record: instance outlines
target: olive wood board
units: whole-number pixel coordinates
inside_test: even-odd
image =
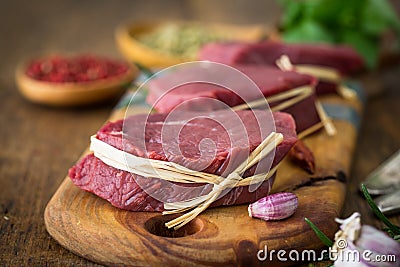
[[[211,208],[202,213],[188,224],[176,231],[165,229],[164,223],[172,218],[156,212],[131,212],[116,208],[104,200],[75,186],[67,176],[47,205],[44,216],[47,230],[53,238],[66,248],[76,254],[97,263],[113,266],[257,266],[266,265],[271,266],[296,264],[300,262],[278,262],[275,256],[273,262],[257,260],[257,252],[267,246],[269,250],[296,250],[300,252],[307,249],[321,250],[323,245],[303,218],[307,217],[332,239],[338,227],[333,218],[339,217],[344,203],[346,186],[345,181],[349,173],[357,136],[357,128],[346,120],[335,119],[334,123],[338,133],[332,137],[323,130],[305,138],[304,142],[313,150],[316,160],[316,173],[311,175],[285,159],[279,169],[272,192],[291,191],[298,196],[299,206],[294,215],[285,220],[268,222],[248,217],[247,205]],[[363,105],[357,101],[348,101],[332,96],[321,100],[325,103],[333,103],[350,106],[361,115]],[[114,111],[110,120],[124,117],[124,108]],[[147,111],[142,107],[138,106],[135,112],[139,113]]]

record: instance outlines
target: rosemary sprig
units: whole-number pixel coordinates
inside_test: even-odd
[[[312,229],[319,238],[325,245],[329,247],[333,246],[333,241],[328,238],[320,229],[307,218],[304,218],[306,222]]]
[[[391,223],[387,217],[382,213],[373,200],[368,191],[368,190],[364,184],[362,184],[361,187],[363,193],[365,198],[366,198],[367,202],[377,217],[388,227],[388,231],[391,236],[394,237],[398,235],[400,235],[400,227]]]

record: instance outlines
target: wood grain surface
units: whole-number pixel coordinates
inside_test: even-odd
[[[83,257],[105,265],[149,266],[212,266],[229,265],[250,266],[269,265],[270,261],[262,262],[257,259],[257,252],[267,246],[269,250],[295,249],[300,252],[306,249],[322,250],[323,245],[303,219],[307,216],[332,239],[338,227],[333,219],[340,216],[345,196],[345,184],[350,168],[358,130],[350,122],[343,120],[334,120],[335,125],[339,134],[329,137],[324,129],[303,140],[313,152],[316,159],[316,172],[311,176],[286,158],[280,167],[272,191],[278,192],[289,191],[296,193],[299,199],[299,207],[294,216],[280,222],[267,222],[249,217],[246,205],[208,209],[187,225],[178,231],[168,230],[163,224],[172,218],[159,213],[123,211],[92,194],[75,187],[68,176],[47,205],[44,216],[47,230],[62,246]],[[362,108],[360,101],[346,101],[337,96],[325,97],[324,103],[334,103],[354,107],[361,116]],[[123,118],[126,110],[123,108],[112,113],[111,121]],[[130,114],[147,113],[141,105],[129,107]],[[294,262],[279,263],[275,257],[274,265],[286,265]]]
[[[0,126],[0,262],[0,266],[100,266],[72,253],[58,244],[46,231],[43,215],[46,205],[64,179],[64,174],[86,148],[89,136],[97,130],[108,117],[117,100],[115,99],[104,105],[75,109],[54,109],[32,104],[26,101],[18,94],[14,81],[14,71],[17,64],[33,55],[57,51],[101,53],[108,56],[119,56],[113,37],[115,27],[124,20],[159,19],[192,19],[231,23],[275,23],[280,13],[274,1],[254,1],[252,5],[248,5],[248,1],[153,0],[149,1],[132,1],[128,0],[110,1],[103,0],[91,1],[30,1],[17,0],[13,1],[0,1]],[[366,176],[384,160],[400,148],[400,92],[399,88],[400,64],[376,72],[364,85],[365,89],[378,88],[379,93],[368,99],[349,178],[346,183],[347,191],[342,216],[347,216],[356,210],[362,214],[363,222],[379,227],[383,226],[373,215],[368,206],[358,192],[359,184]],[[400,215],[389,216],[394,223],[400,224]],[[398,1],[391,1],[399,7]]]

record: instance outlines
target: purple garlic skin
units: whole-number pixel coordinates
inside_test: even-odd
[[[249,205],[248,210],[250,218],[251,217],[259,218],[267,221],[274,220],[281,220],[289,217],[294,214],[298,206],[298,199],[296,195],[292,193],[284,192],[276,193],[260,199],[257,201]]]
[[[369,225],[361,225],[360,213],[355,213],[347,219],[336,219],[337,222],[341,224],[340,229],[335,236],[335,245],[333,246],[333,250],[339,252],[334,263],[334,266],[339,267],[400,267],[400,243],[396,241],[383,232]],[[378,259],[385,259],[381,256],[388,257],[388,256],[395,257],[388,261],[376,260]]]

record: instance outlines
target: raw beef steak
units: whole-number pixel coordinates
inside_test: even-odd
[[[132,116],[123,121],[109,122],[97,132],[97,138],[119,149],[125,148],[126,152],[142,157],[174,162],[192,169],[200,169],[205,172],[226,176],[235,167],[248,156],[273,129],[269,126],[261,130],[257,120],[263,118],[262,111],[242,111],[234,112],[225,110],[212,113],[208,118],[201,116],[192,120],[188,123],[183,123],[181,118],[169,120],[168,114],[161,114],[141,115]],[[161,194],[170,201],[176,201],[206,193],[211,190],[211,185],[201,186],[197,184],[185,184],[186,187],[191,186],[192,190],[183,190],[178,186],[166,186],[165,181],[160,179],[142,177],[107,165],[90,153],[69,170],[69,176],[75,185],[100,197],[105,199],[118,208],[134,211],[163,211],[163,203],[147,194]],[[277,147],[273,160],[270,156],[273,166],[280,162],[293,145],[297,141],[294,122],[289,114],[276,112],[272,114],[275,122],[276,131],[283,134],[285,140]],[[252,202],[268,194],[274,178],[262,183],[256,191],[249,191],[249,186],[236,187],[215,202],[212,206],[241,204]],[[172,138],[170,143],[164,148],[161,140],[163,128],[166,124],[178,126],[182,129],[177,138]],[[214,157],[202,157],[199,147],[203,149],[201,140],[212,140],[214,146],[210,146]],[[269,165],[262,162],[245,172],[244,176],[250,176],[255,173],[264,173]],[[138,137],[144,129],[145,135],[145,145]],[[237,125],[238,119],[242,125]]]
[[[360,71],[364,66],[364,62],[361,56],[354,50],[350,47],[346,46],[334,46],[326,44],[289,44],[271,41],[266,41],[257,43],[242,43],[238,42],[216,43],[207,44],[199,51],[199,60],[206,60],[223,63],[228,65],[243,64],[257,64],[276,65],[276,60],[283,55],[287,55],[293,64],[305,64],[330,67],[336,69],[344,76],[353,74]],[[317,94],[336,92],[336,86],[329,82],[320,82],[317,87]]]
[[[171,84],[178,83],[182,76],[189,77],[192,75],[194,80],[199,77],[207,78],[207,73],[202,73],[202,69],[197,70],[195,74],[185,70],[179,70],[163,76],[152,79],[148,86],[149,93],[147,98],[147,102],[152,105],[160,112],[169,112],[179,106],[180,109],[191,110],[215,110],[227,107],[223,105],[218,105],[217,101],[210,101],[210,99],[214,99],[224,103],[231,107],[244,103],[244,99],[248,102],[256,100],[263,96],[268,97],[294,89],[303,86],[315,87],[317,80],[311,76],[289,71],[285,72],[271,66],[239,65],[233,65],[233,67],[246,75],[258,86],[259,90],[249,90],[248,83],[236,83],[230,90],[226,88],[216,84],[200,82],[186,83],[171,89]],[[297,132],[300,132],[319,122],[320,119],[315,107],[315,93],[282,111],[289,113],[295,118]],[[224,77],[222,73],[218,79],[223,83],[231,77]],[[275,106],[279,102],[271,103],[270,101],[269,106]]]

